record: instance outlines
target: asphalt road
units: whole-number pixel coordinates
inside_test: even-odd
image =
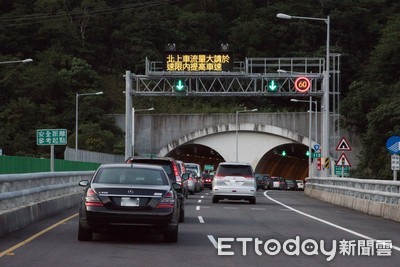
[[[0,239],[0,266],[38,266],[42,267],[53,266],[191,266],[377,266],[399,266],[400,258],[400,223],[372,216],[309,198],[301,192],[285,191],[258,191],[257,204],[253,205],[243,201],[221,201],[217,204],[212,204],[210,189],[188,197],[186,203],[186,219],[179,227],[179,243],[163,243],[161,235],[150,235],[138,233],[104,234],[96,234],[92,242],[78,242],[77,237],[78,220],[77,208],[69,210],[59,216],[50,218],[8,235]]]

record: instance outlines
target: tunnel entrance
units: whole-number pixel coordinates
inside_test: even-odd
[[[255,169],[256,173],[268,174],[272,176],[279,176],[284,178],[301,179],[305,179],[308,175],[308,147],[302,144],[297,144],[291,143],[277,146],[265,153],[258,163]],[[191,162],[200,164],[203,170],[205,165],[212,165],[215,171],[220,162],[224,162],[225,160],[217,151],[207,146],[198,144],[184,144],[169,152],[166,156],[175,158],[176,160],[180,160],[184,162]]]
[[[272,176],[278,176],[282,177],[286,179],[300,179],[304,180],[308,175],[308,147],[302,144],[294,144],[284,144],[276,147],[269,151],[262,157],[257,166],[255,172],[264,174],[268,174]]]
[[[215,170],[220,162],[224,162],[225,160],[218,152],[211,148],[207,146],[196,144],[186,144],[180,146],[169,152],[166,156],[174,158],[174,159],[189,163],[195,163],[200,164],[203,171],[205,165],[213,165]]]

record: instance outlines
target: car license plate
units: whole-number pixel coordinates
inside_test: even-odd
[[[130,207],[138,207],[140,203],[140,202],[139,198],[132,198],[126,197],[122,197],[121,200],[121,206]]]

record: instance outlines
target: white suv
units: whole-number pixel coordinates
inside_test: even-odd
[[[227,162],[223,162],[219,164],[217,169],[212,183],[213,203],[218,203],[218,201],[223,199],[236,200],[249,200],[251,204],[256,204],[257,185],[253,170],[249,163]]]

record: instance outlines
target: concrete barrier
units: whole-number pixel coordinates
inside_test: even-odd
[[[79,180],[90,179],[95,171],[84,171],[82,172],[64,172],[42,173],[0,175],[0,237],[43,219],[49,217],[56,215],[69,208],[76,207],[78,212],[78,206],[83,190],[78,184]]]
[[[350,178],[322,177],[315,177],[313,178],[307,178],[307,181],[305,189],[305,194],[318,199],[355,210],[393,220],[400,222],[400,181],[373,180]]]

